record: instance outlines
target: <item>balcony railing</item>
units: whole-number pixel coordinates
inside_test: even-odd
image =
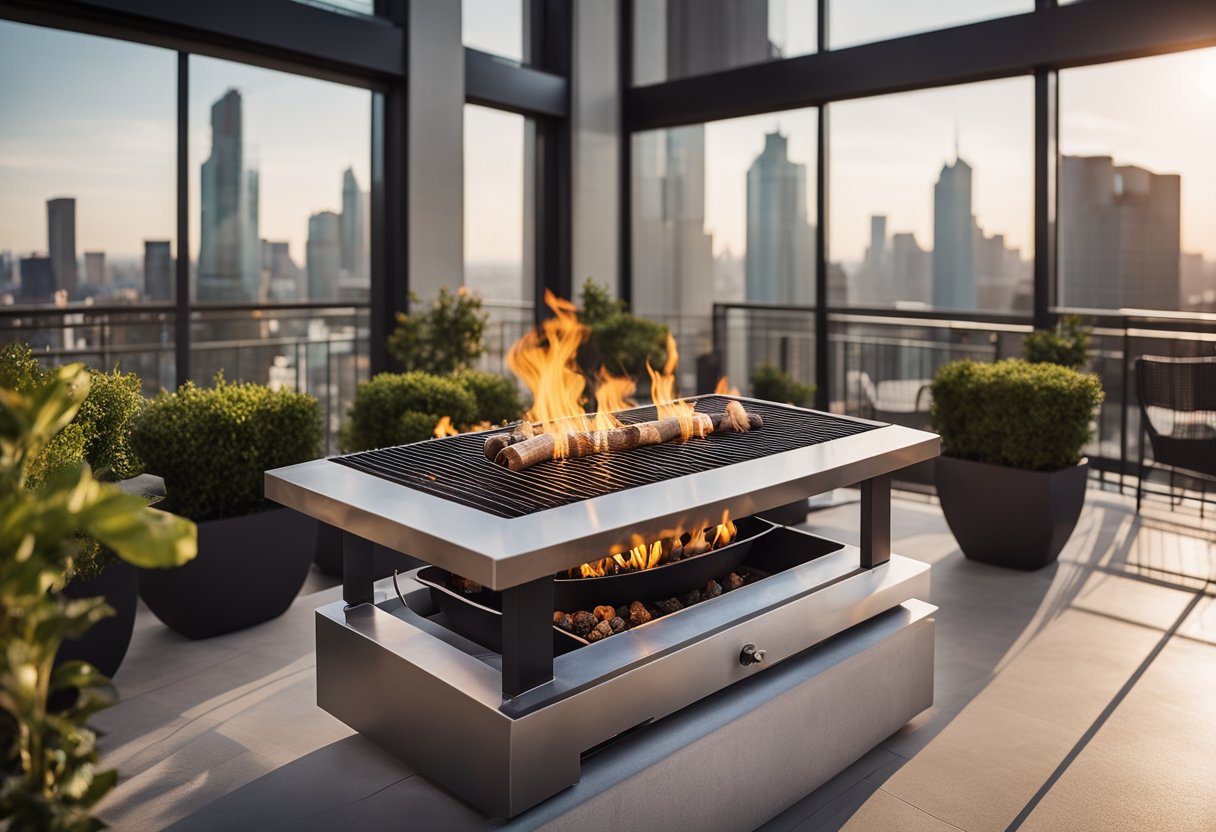
[[[845,309],[829,313],[830,406],[833,411],[928,429],[931,380],[940,365],[963,358],[989,362],[1022,355],[1022,339],[1033,328],[1025,317],[967,313],[965,319],[941,312]],[[1135,392],[1134,361],[1141,355],[1216,356],[1216,315],[1159,315],[1130,311],[1082,311],[1093,324],[1090,369],[1101,377],[1106,397],[1096,419],[1094,437],[1086,449],[1095,477],[1103,484],[1131,493],[1135,487],[1140,441],[1140,411]],[[719,302],[714,308],[714,351],[724,371],[745,392],[751,372],[763,362],[772,362],[803,382],[814,383],[814,308]]]

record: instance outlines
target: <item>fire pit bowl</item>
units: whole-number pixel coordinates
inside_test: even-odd
[[[616,606],[638,600],[657,600],[677,596],[693,589],[703,588],[711,579],[718,579],[736,569],[747,557],[753,543],[776,527],[773,523],[749,516],[735,523],[738,536],[733,542],[714,550],[653,568],[600,577],[567,578],[559,575],[554,583],[555,609],[567,612],[592,609],[603,604]]]
[[[448,571],[429,565],[421,570],[414,577],[429,589],[432,600],[446,618],[451,629],[482,646],[495,652],[502,653],[501,593],[486,589],[474,594],[458,594],[446,585]],[[554,655],[560,655],[586,645],[587,641],[554,626],[553,631]]]

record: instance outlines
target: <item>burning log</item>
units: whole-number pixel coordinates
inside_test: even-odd
[[[500,451],[507,446],[519,443],[536,436],[534,427],[531,422],[525,422],[516,423],[510,432],[494,434],[486,439],[484,445],[484,453],[488,461],[493,462]]]
[[[604,452],[617,452],[667,442],[686,435],[700,437],[716,432],[742,432],[763,427],[763,418],[757,414],[748,414],[737,401],[731,401],[722,414],[691,413],[691,432],[686,429],[687,420],[671,417],[604,430],[575,432],[559,437],[547,433],[524,438],[517,442],[503,441],[504,433],[486,439],[485,454],[489,459],[493,448],[493,462],[514,471],[521,471],[539,463],[553,459],[581,457]]]

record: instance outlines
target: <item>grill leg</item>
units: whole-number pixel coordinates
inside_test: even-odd
[[[373,543],[349,532],[343,532],[343,599],[349,607],[374,601],[373,587],[374,577]]]
[[[861,496],[861,534],[860,559],[862,568],[872,568],[890,561],[891,476],[887,474],[864,481],[860,484]]]
[[[553,638],[554,578],[550,576],[502,590],[502,691],[505,697],[512,697],[551,680],[553,676]]]

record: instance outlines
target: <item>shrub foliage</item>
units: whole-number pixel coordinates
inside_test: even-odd
[[[772,363],[765,363],[756,368],[751,377],[752,394],[756,398],[781,403],[785,403],[803,407],[811,407],[815,390],[814,385],[801,383]]]
[[[648,378],[645,368],[647,360],[655,367],[662,367],[666,359],[666,342],[668,331],[667,326],[629,313],[623,301],[610,298],[606,288],[592,280],[587,280],[582,287],[579,321],[590,328],[589,336],[578,352],[578,363],[585,374],[592,378],[602,365],[612,374],[629,376],[641,380]]]
[[[97,481],[81,462],[51,471],[38,487],[29,482],[31,470],[55,435],[73,421],[90,391],[91,374],[78,364],[47,373],[33,389],[23,393],[3,383],[0,393],[0,519],[0,682],[0,826],[6,829],[75,832],[105,828],[89,811],[116,784],[117,772],[100,768],[95,735],[87,720],[109,704],[108,680],[82,660],[54,663],[63,640],[82,637],[95,622],[113,613],[102,598],[68,599],[56,592],[70,577],[83,542],[97,540],[129,562],[144,568],[178,566],[196,555],[196,527],[179,517],[145,508],[142,499]],[[51,694],[63,694],[76,693],[67,704],[55,704]]]
[[[445,375],[468,367],[485,352],[484,333],[489,314],[482,312],[482,299],[475,293],[470,293],[463,287],[454,293],[443,287],[429,307],[397,315],[397,326],[386,342],[387,352],[407,371],[420,371]],[[418,299],[411,294],[411,307],[419,307]]]
[[[1010,359],[994,363],[978,363],[967,360],[950,363],[939,369],[932,384],[933,401],[931,417],[934,429],[941,435],[943,453],[956,457],[1010,467],[1046,471],[1059,470],[1077,464],[1091,433],[1090,424],[1095,409],[1104,398],[1098,377],[1054,364]]]
[[[1024,338],[1024,354],[1027,361],[1033,363],[1052,363],[1078,370],[1085,370],[1089,364],[1089,346],[1091,334],[1090,330],[1081,317],[1076,315],[1062,316],[1055,330],[1036,330]]]
[[[513,381],[498,375],[474,370],[465,370],[452,375],[453,380],[472,394],[476,403],[476,414],[474,422],[488,422],[492,424],[499,424],[519,419],[523,409],[519,389]]]
[[[114,371],[107,373],[94,370],[90,372],[91,384],[89,393],[70,424],[51,440],[33,463],[30,472],[30,481],[35,486],[55,471],[87,461],[97,479],[104,481],[117,481],[142,473],[142,465],[130,444],[132,429],[146,402],[141,393],[141,382],[137,374]],[[0,347],[0,386],[22,393],[32,393],[53,380],[54,372],[42,369],[29,347],[23,343],[13,342]]]
[[[274,507],[263,495],[263,474],[267,470],[319,457],[323,435],[321,408],[313,396],[288,390],[273,391],[260,384],[227,382],[218,375],[212,388],[201,388],[189,381],[176,392],[163,391],[151,401],[134,429],[133,445],[150,472],[163,476],[170,509],[198,522],[244,515]]]
[[[473,393],[454,378],[437,376],[421,372],[409,372],[401,374],[383,373],[360,385],[342,431],[341,443],[344,450],[355,451],[404,444],[430,438],[440,417],[449,416],[455,425],[468,425],[478,421],[478,400]]]

